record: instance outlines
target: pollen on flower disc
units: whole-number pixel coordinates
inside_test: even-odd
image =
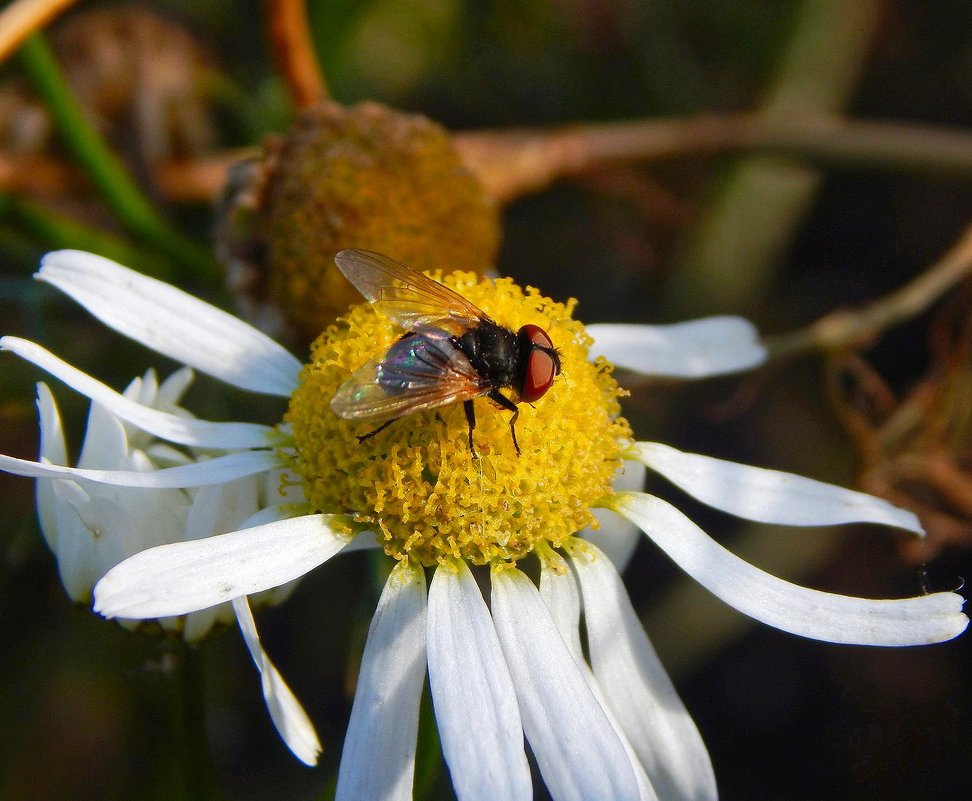
[[[362,444],[355,437],[378,427],[374,421],[347,421],[336,416],[328,405],[337,388],[362,364],[384,354],[403,332],[366,304],[357,306],[317,338],[286,417],[293,429],[295,471],[301,476],[308,500],[320,510],[343,510],[372,525],[389,555],[431,566],[456,556],[478,564],[523,558],[542,541],[555,546],[594,521],[591,506],[611,491],[611,483],[631,431],[619,412],[619,390],[607,363],[587,360],[591,341],[581,324],[571,318],[574,302],[558,304],[531,289],[523,290],[508,279],[484,280],[471,273],[455,273],[442,280],[514,332],[527,323],[541,326],[559,351],[562,370],[547,393],[533,404],[520,403],[516,431],[522,454],[518,458],[509,432],[510,413],[482,397],[475,400],[477,425],[474,436],[478,459],[471,455],[462,403],[407,415]]]

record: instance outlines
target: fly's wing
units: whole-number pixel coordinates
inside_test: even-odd
[[[411,413],[472,399],[488,392],[491,386],[474,369],[465,355],[454,346],[447,331],[439,329],[426,330],[402,337],[383,358],[369,362],[354,372],[331,399],[331,408],[339,416],[346,419],[367,420],[399,417]]]
[[[453,290],[400,263],[374,252],[356,249],[347,249],[336,253],[335,262],[342,273],[376,309],[404,328],[413,331],[421,328],[434,327],[443,328],[453,334],[459,334],[483,321],[493,322],[486,314]]]

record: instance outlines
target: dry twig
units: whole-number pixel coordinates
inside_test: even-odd
[[[962,131],[910,124],[847,120],[821,116],[780,119],[748,114],[735,114],[569,126],[557,129],[457,133],[455,142],[466,163],[496,199],[504,203],[521,195],[541,190],[560,178],[573,176],[605,163],[624,161],[651,161],[739,152],[770,153],[825,164],[879,165],[884,169],[945,172],[951,175],[972,177],[972,136]]]
[[[454,143],[466,165],[498,203],[507,203],[520,196],[543,190],[559,179],[577,176],[605,165],[641,161],[647,162],[742,152],[772,153],[827,164],[843,164],[913,172],[938,172],[955,177],[972,177],[972,136],[966,132],[929,126],[820,118],[772,120],[752,115],[708,115],[700,117],[567,126],[558,129],[467,132],[454,135]],[[216,198],[224,185],[225,172],[234,154],[218,153],[197,161],[159,164],[157,179],[167,200],[200,202]],[[0,191],[31,182],[29,173],[23,174],[0,153]],[[269,6],[284,0],[266,0]]]
[[[40,29],[77,0],[15,0],[0,12],[0,61],[4,60],[31,34]]]
[[[861,310],[839,310],[825,316],[806,328],[792,333],[772,338],[767,342],[772,360],[788,358],[813,350],[833,351],[856,346],[868,341],[890,326],[911,318],[924,311],[947,291],[972,272],[972,226],[969,226],[956,244],[934,265],[908,284]]]
[[[290,90],[297,108],[304,109],[328,97],[328,89],[313,47],[304,0],[264,0],[264,7],[267,20],[267,28],[274,56],[278,68]]]

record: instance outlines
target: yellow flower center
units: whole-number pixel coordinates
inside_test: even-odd
[[[304,367],[285,420],[292,425],[294,446],[293,468],[302,479],[309,503],[323,512],[345,511],[375,529],[388,555],[430,566],[458,557],[477,564],[521,559],[543,542],[559,548],[570,535],[595,522],[589,508],[610,492],[612,479],[632,432],[620,413],[619,390],[606,360],[588,361],[591,338],[571,315],[576,302],[556,303],[532,288],[522,289],[508,279],[489,281],[463,271],[440,279],[514,332],[529,322],[544,328],[559,351],[562,370],[547,393],[534,404],[520,403],[516,432],[522,455],[517,456],[510,433],[510,413],[484,398],[476,398],[475,458],[469,450],[467,425],[461,402],[405,416],[372,438],[359,443],[355,436],[372,432],[382,421],[347,421],[336,416],[328,404],[338,388],[360,365],[383,355],[404,332],[366,303],[355,307],[314,342],[310,362]]]

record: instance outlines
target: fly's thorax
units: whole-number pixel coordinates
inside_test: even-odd
[[[402,330],[364,303],[317,338],[286,417],[293,431],[293,469],[301,476],[307,498],[320,511],[349,513],[373,527],[388,554],[430,566],[457,557],[479,564],[523,558],[544,542],[556,546],[594,521],[590,508],[611,490],[611,481],[631,432],[620,415],[619,390],[608,363],[588,360],[591,341],[581,324],[571,318],[574,302],[556,303],[532,289],[522,289],[508,279],[482,280],[469,273],[455,273],[442,280],[489,314],[517,345],[515,332],[528,323],[541,326],[557,349],[562,370],[547,392],[533,404],[521,403],[515,432],[523,455],[517,456],[510,435],[510,413],[484,398],[476,398],[475,459],[469,449],[467,425],[461,402],[408,414],[362,443],[355,438],[373,431],[382,421],[341,419],[329,407],[336,390],[364,363],[388,356],[406,358],[409,348],[402,343]],[[482,335],[463,332],[476,353],[482,353]]]
[[[511,330],[495,324],[485,322],[467,331],[457,338],[457,346],[465,354],[476,371],[494,388],[504,388],[512,386],[520,369],[521,356],[516,335]]]

